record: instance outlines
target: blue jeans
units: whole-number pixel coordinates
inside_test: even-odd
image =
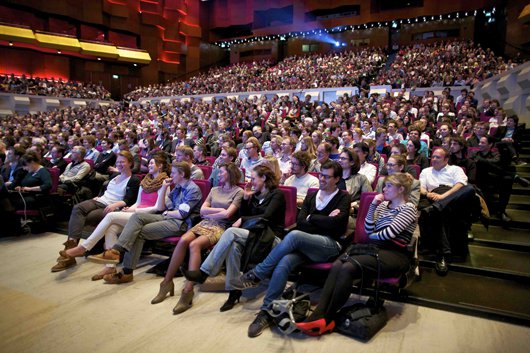
[[[230,227],[224,232],[219,240],[201,266],[200,269],[211,276],[215,276],[218,275],[224,262],[226,261],[226,280],[225,289],[229,290],[233,289],[231,284],[233,279],[238,279],[240,275],[241,258],[243,250],[249,234],[249,231],[245,229]]]
[[[289,273],[301,264],[308,262],[324,262],[332,260],[339,255],[341,249],[339,244],[334,240],[326,236],[306,233],[306,232],[295,230],[290,232],[280,244],[274,248],[264,261],[256,266],[253,270],[257,277],[263,280],[270,277],[270,282],[261,308],[265,310],[272,301],[281,297],[288,279]]]

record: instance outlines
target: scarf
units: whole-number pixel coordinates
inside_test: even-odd
[[[143,190],[147,193],[157,192],[160,188],[161,187],[164,180],[168,178],[168,176],[165,172],[161,172],[155,179],[151,174],[147,174],[142,180],[140,184]]]

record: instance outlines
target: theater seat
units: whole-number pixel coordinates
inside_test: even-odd
[[[208,165],[197,165],[197,166],[203,173],[205,181],[206,179],[207,181],[212,173],[212,169],[213,170],[212,166]]]
[[[286,204],[286,208],[285,223],[284,223],[286,230],[291,230],[296,226],[297,212],[298,212],[297,205],[297,191],[296,187],[290,186],[279,186],[280,190],[284,193]]]
[[[364,223],[364,219],[366,218],[371,202],[377,194],[376,192],[366,192],[361,194],[360,206],[359,206],[356,225],[355,229],[353,242],[357,244],[369,243],[369,238],[365,230]],[[387,284],[398,287],[398,290],[408,287],[413,281],[415,277],[417,264],[414,260],[408,272],[398,277],[379,278],[379,284]],[[417,244],[417,239],[413,237],[408,247],[410,252],[415,253],[415,248]]]

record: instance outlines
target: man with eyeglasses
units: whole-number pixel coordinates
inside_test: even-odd
[[[243,289],[255,287],[263,280],[270,278],[269,286],[259,313],[249,327],[248,332],[248,337],[256,337],[271,325],[272,320],[267,310],[272,301],[280,298],[283,292],[290,273],[304,263],[313,262],[324,262],[333,260],[339,255],[341,250],[348,240],[342,238],[346,230],[349,215],[350,203],[349,194],[342,192],[336,187],[342,175],[342,168],[337,162],[329,161],[322,165],[319,180],[319,190],[306,196],[297,219],[297,229],[289,232],[281,243],[274,248],[264,261],[259,264],[252,270],[241,276],[237,287]]]
[[[292,186],[296,187],[297,191],[297,205],[300,207],[303,203],[309,188],[319,188],[319,181],[316,177],[312,175],[307,172],[309,165],[311,161],[309,154],[307,152],[299,151],[293,154],[291,158],[291,176],[285,180],[284,185],[287,186]]]
[[[83,180],[89,173],[91,169],[90,165],[84,160],[86,149],[82,146],[74,146],[71,151],[71,162],[67,165],[65,171],[59,176],[59,180],[58,193],[75,193],[79,187],[76,184]]]
[[[245,181],[250,181],[251,173],[253,168],[263,160],[260,153],[261,149],[261,146],[258,140],[254,137],[249,137],[246,142],[244,148],[246,151],[246,158],[243,158],[241,162],[241,168],[245,168]]]

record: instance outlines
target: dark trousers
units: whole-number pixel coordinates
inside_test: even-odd
[[[509,202],[513,187],[515,175],[514,167],[510,165],[504,167],[498,164],[492,163],[486,160],[479,160],[477,163],[477,185],[483,193],[489,209],[497,211],[500,214],[504,213]],[[495,207],[495,192],[499,195],[497,207]]]
[[[357,255],[351,257],[351,260],[344,260],[342,256],[334,262],[324,286],[322,292],[319,303],[311,316],[311,320],[315,320],[324,317],[328,323],[334,319],[335,315],[347,301],[350,296],[353,284],[362,280],[367,282],[372,279],[377,278],[378,267],[377,260],[374,256],[368,255]],[[408,255],[396,251],[384,250],[379,250],[380,272],[379,277],[384,278],[399,276],[406,272],[410,266],[410,260]]]
[[[70,238],[80,239],[82,235],[83,228],[86,224],[95,225],[103,219],[104,215],[104,210],[106,206],[103,203],[90,199],[75,205],[72,210],[69,222],[68,230],[68,234]]]
[[[471,222],[472,201],[475,196],[475,191],[472,186],[466,185],[442,200],[435,202],[424,197],[420,199],[419,207],[420,211],[420,217],[419,221],[422,247],[434,250],[438,255],[451,256],[449,255],[466,256],[468,252],[467,241],[467,235]],[[451,188],[444,186],[431,191],[440,194],[442,194]]]

